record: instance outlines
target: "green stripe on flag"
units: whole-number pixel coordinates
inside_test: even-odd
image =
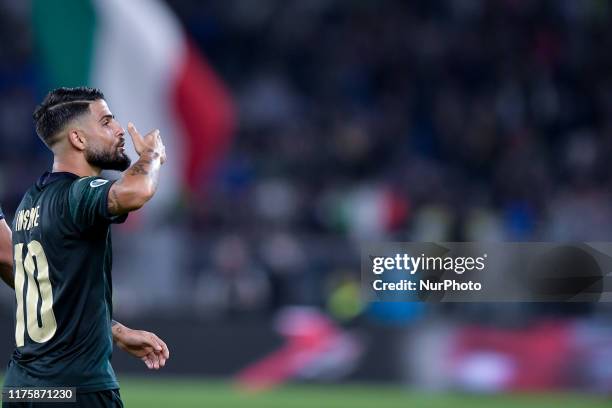
[[[47,71],[48,77],[53,87],[66,86],[82,86],[89,84],[93,51],[94,32],[96,27],[96,19],[94,7],[89,0],[32,0],[32,14],[35,43],[43,66]]]

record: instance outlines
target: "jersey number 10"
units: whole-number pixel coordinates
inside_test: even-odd
[[[24,260],[23,253],[23,243],[15,245],[14,251],[15,261],[15,289],[17,304],[15,337],[17,347],[21,347],[25,344],[24,340],[26,325],[24,314],[23,299],[25,294],[25,302],[27,317],[27,330],[30,338],[37,343],[43,343],[49,341],[55,334],[57,325],[53,309],[53,297],[52,288],[49,278],[48,262],[40,242],[33,240],[27,244],[27,252]],[[24,287],[26,276],[28,281],[27,291],[24,295]],[[40,325],[38,306],[40,299],[42,299],[40,309]],[[37,277],[33,276],[36,269],[38,270]],[[34,257],[36,261],[35,266]]]

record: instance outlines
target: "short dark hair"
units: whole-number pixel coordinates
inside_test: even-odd
[[[90,102],[97,100],[104,99],[104,95],[99,89],[87,87],[78,87],[72,88],[62,87],[53,90],[48,93],[42,102],[34,111],[33,116],[37,134],[48,147],[52,147],[57,141],[56,135],[63,129],[65,125],[78,116],[88,111]]]

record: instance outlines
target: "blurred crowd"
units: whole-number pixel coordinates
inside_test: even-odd
[[[141,239],[173,252],[180,263],[176,271],[130,271],[132,278],[117,278],[118,308],[131,311],[159,305],[160,299],[206,313],[273,310],[289,303],[324,306],[339,316],[349,318],[359,313],[359,243],[367,241],[606,241],[612,239],[612,173],[607,167],[612,145],[612,4],[597,0],[448,0],[444,1],[278,0],[203,2],[192,0],[169,0],[193,40],[229,86],[239,109],[239,127],[229,154],[220,165],[214,180],[180,204],[155,236]],[[10,216],[27,186],[50,165],[50,156],[35,136],[30,114],[44,93],[31,39],[27,2],[1,1],[0,9],[0,199]],[[144,282],[160,296],[136,297]],[[130,233],[117,230],[118,243],[131,239]],[[115,260],[121,265],[130,253],[120,249]]]

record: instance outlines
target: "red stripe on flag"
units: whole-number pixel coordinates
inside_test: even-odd
[[[227,89],[221,80],[193,45],[190,42],[187,46],[187,55],[180,70],[173,97],[174,105],[181,129],[186,137],[185,152],[184,174],[186,183],[190,190],[194,191],[208,181],[219,160],[227,150],[236,125],[236,116],[233,101]]]

